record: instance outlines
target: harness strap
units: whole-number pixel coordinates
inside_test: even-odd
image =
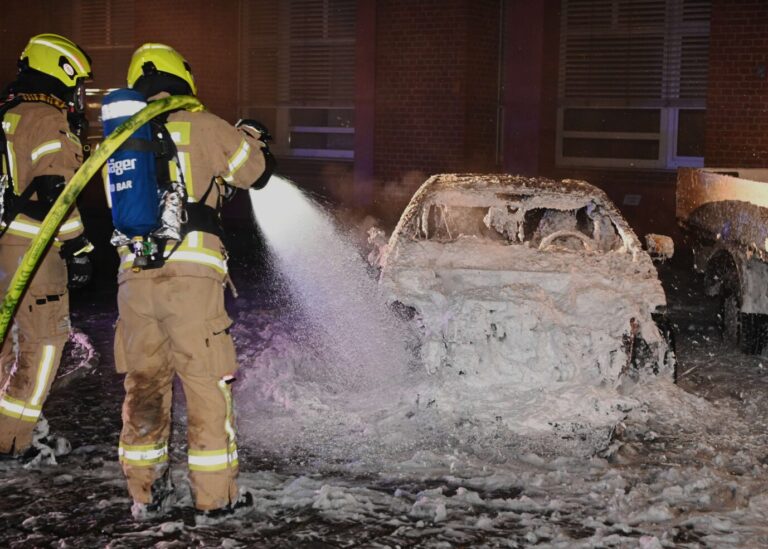
[[[171,182],[168,163],[173,161],[177,163],[178,168],[177,172],[180,179],[181,184],[185,187],[183,175],[178,157],[178,151],[171,135],[165,125],[166,125],[170,112],[160,114],[150,121],[150,125],[153,139],[152,142],[156,159],[156,174],[159,187],[168,188]]]
[[[187,212],[188,220],[185,225],[186,229],[185,234],[191,231],[199,231],[212,234],[220,238],[224,235],[219,220],[219,214],[217,210],[200,202],[192,203],[187,202],[185,206]]]
[[[32,194],[38,190],[38,181],[33,180],[21,194],[17,196],[13,191],[14,185],[10,165],[7,143],[7,137],[2,126],[2,121],[9,110],[23,102],[39,102],[49,104],[61,110],[66,110],[67,104],[54,96],[38,93],[19,93],[6,98],[0,105],[0,167],[1,175],[7,178],[4,196],[0,197],[4,201],[5,209],[2,220],[7,224],[0,232],[0,238],[6,233],[12,222],[21,212],[38,221],[43,221],[51,207],[37,201],[30,200]]]
[[[0,170],[6,178],[6,191],[10,188],[12,194],[14,184],[11,171],[11,166],[8,151],[6,134],[2,123],[7,112],[9,110],[22,102],[22,97],[18,95],[7,99],[0,104]],[[6,196],[0,197],[0,199],[5,200]]]
[[[36,201],[30,201],[30,197],[37,189],[37,181],[35,179],[18,197],[14,194],[11,186],[9,184],[6,188],[4,200],[6,201],[6,206],[13,204],[13,210],[3,216],[6,225],[0,231],[0,238],[7,232],[12,222],[20,213],[24,213],[30,217],[38,221],[42,221],[50,208],[46,208],[40,203]]]
[[[139,138],[130,137],[124,141],[124,142],[118,149],[118,151],[123,150],[128,150],[144,152],[151,152],[157,155],[161,153],[161,145],[153,141],[149,141]]]

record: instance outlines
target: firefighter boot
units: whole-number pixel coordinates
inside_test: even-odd
[[[155,480],[151,488],[152,501],[147,504],[134,501],[131,508],[131,513],[135,521],[145,521],[154,519],[166,515],[171,509],[174,503],[174,487],[170,475],[170,468],[168,468],[163,476]]]
[[[254,508],[254,501],[252,493],[248,491],[243,491],[236,501],[221,508],[203,511],[198,511],[195,516],[195,522],[197,526],[214,525],[244,516],[250,513]]]

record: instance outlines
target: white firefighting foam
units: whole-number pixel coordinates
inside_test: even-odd
[[[406,333],[389,312],[380,296],[376,282],[367,274],[365,265],[353,245],[340,235],[329,215],[285,179],[274,176],[269,185],[263,190],[251,195],[255,216],[272,252],[272,258],[278,265],[295,308],[292,312],[303,325],[302,342],[306,351],[312,349],[316,358],[325,363],[314,374],[346,390],[361,391],[385,387],[403,376],[408,364],[408,354],[403,343]]]
[[[109,360],[94,369],[84,364],[94,353],[66,353],[62,370],[95,374],[75,377],[79,382],[62,385],[46,405],[54,434],[63,429],[75,449],[55,466],[40,465],[28,470],[15,461],[0,461],[0,486],[8,503],[0,513],[0,546],[146,547],[195,546],[299,546],[308,544],[420,547],[474,546],[491,547],[528,546],[590,549],[596,547],[763,547],[768,533],[768,468],[765,457],[768,440],[768,376],[764,357],[748,356],[724,346],[716,330],[716,319],[703,293],[691,292],[684,279],[671,306],[678,328],[681,361],[680,388],[667,384],[644,386],[644,404],[631,410],[605,457],[555,457],[527,452],[477,430],[443,422],[429,431],[428,416],[446,417],[447,405],[430,403],[424,394],[407,421],[393,396],[390,415],[367,413],[357,424],[344,390],[333,396],[323,387],[312,387],[305,375],[320,364],[295,342],[296,327],[279,311],[265,309],[267,298],[244,286],[235,309],[235,333],[243,371],[239,423],[252,440],[240,440],[241,466],[238,484],[254,493],[255,512],[240,521],[202,528],[190,524],[192,500],[188,486],[186,454],[178,446],[171,458],[177,501],[170,515],[147,522],[134,523],[128,510],[131,504],[114,447],[119,429],[121,382]],[[338,435],[338,457],[348,463],[360,449],[348,443],[355,440],[404,447],[406,441],[424,437],[420,447],[405,458],[363,475],[353,468],[323,474],[314,469],[315,457],[329,463],[328,454],[311,454],[312,445],[326,436],[328,448],[335,446]],[[106,313],[97,314],[91,303],[75,305],[74,323],[95,339],[82,347],[108,353],[112,345],[114,313],[111,300]],[[288,469],[259,455],[263,449],[279,449],[280,439],[306,450]],[[455,393],[454,406],[488,406]],[[401,383],[400,391],[412,393],[419,390]],[[488,399],[503,392],[489,389]]]
[[[242,378],[238,390],[240,436],[267,452],[282,456],[311,455],[323,464],[409,457],[415,450],[441,448],[468,448],[480,454],[494,454],[501,447],[524,447],[546,452],[590,453],[607,444],[612,429],[638,401],[593,378],[574,380],[571,375],[542,384],[542,375],[534,375],[540,349],[524,348],[524,333],[533,328],[524,318],[539,317],[538,330],[553,332],[563,312],[562,305],[541,303],[527,312],[517,329],[519,338],[509,328],[509,339],[520,342],[531,375],[510,376],[509,368],[490,368],[458,376],[456,371],[428,372],[414,364],[404,323],[391,314],[356,247],[342,237],[329,216],[288,181],[274,176],[265,190],[251,192],[254,212],[296,310],[266,315],[264,311],[242,312],[234,332],[237,341],[259,333],[259,348],[241,349]],[[597,304],[621,290],[591,283],[586,275],[583,286],[569,293],[573,301]],[[583,362],[596,342],[589,329],[587,335],[574,333],[567,345],[570,363]],[[477,319],[467,314],[453,319],[457,331],[476,329]],[[447,319],[426,315],[423,324],[436,326]],[[575,324],[589,326],[589,318],[580,318]],[[579,307],[580,313],[589,315],[590,307]],[[438,295],[426,292],[425,300]],[[468,357],[468,366],[479,357]]]
[[[708,397],[708,401],[671,386],[649,387],[648,403],[631,411],[621,438],[613,442],[609,458],[554,458],[502,448],[480,460],[473,450],[477,439],[461,447],[414,452],[408,459],[373,474],[319,474],[309,463],[286,470],[256,458],[263,441],[241,442],[240,486],[253,492],[256,512],[241,520],[201,529],[190,524],[192,503],[185,452],[174,452],[172,463],[177,502],[170,515],[147,522],[134,523],[128,510],[131,504],[114,448],[120,416],[120,379],[107,361],[96,369],[78,369],[94,373],[66,386],[46,404],[54,434],[64,428],[75,449],[55,466],[40,465],[28,471],[15,461],[0,461],[0,485],[8,502],[0,513],[0,546],[140,547],[201,546],[299,546],[308,544],[420,547],[476,546],[485,547],[526,546],[591,549],[595,547],[763,547],[768,533],[768,467],[765,463],[768,404],[765,360],[724,347],[716,333],[714,316],[703,310],[704,294],[696,294],[674,309],[679,323],[683,388]],[[282,326],[264,310],[264,295],[245,296],[237,302],[241,312],[237,336],[246,372],[267,341],[279,341]],[[74,319],[102,352],[112,346],[114,313],[96,314],[89,303]],[[254,414],[266,431],[280,429],[269,418]],[[68,353],[63,360],[68,371],[79,359]],[[243,324],[259,317],[264,320],[249,327]],[[259,384],[251,377],[250,392]]]
[[[338,437],[360,432],[370,411],[385,409],[403,393],[402,384],[408,377],[410,356],[405,344],[407,337],[404,327],[392,317],[380,295],[377,284],[366,272],[366,266],[351,243],[340,236],[328,214],[285,179],[274,176],[265,189],[251,194],[254,214],[270,249],[270,259],[282,279],[277,289],[286,305],[265,325],[263,310],[239,319],[234,333],[237,341],[239,328],[260,334],[265,349],[254,356],[240,356],[243,380],[239,385],[240,433],[247,438],[252,436],[279,454],[300,447],[342,452],[345,445]]]

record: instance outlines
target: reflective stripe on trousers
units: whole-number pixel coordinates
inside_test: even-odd
[[[151,466],[168,461],[168,449],[167,442],[161,442],[153,444],[141,445],[130,445],[126,444],[121,441],[118,450],[119,461],[127,465],[138,467],[146,467]]]
[[[228,448],[223,449],[203,451],[190,449],[188,453],[188,463],[190,471],[219,471],[238,466],[238,457],[234,426],[233,425],[233,410],[231,392],[229,384],[235,378],[231,376],[226,376],[217,383],[226,403],[226,414],[224,427],[228,438]]]
[[[34,389],[29,401],[25,402],[14,398],[6,394],[0,398],[0,413],[13,418],[31,422],[36,422],[40,416],[42,411],[42,400],[49,382],[50,377],[55,365],[54,360],[56,353],[56,347],[53,345],[44,345],[42,355],[36,371]]]

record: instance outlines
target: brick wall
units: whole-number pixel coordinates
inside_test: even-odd
[[[2,11],[0,18],[0,90],[15,78],[18,58],[25,45],[33,35],[43,33],[54,33],[72,37],[72,19],[68,17],[69,7],[66,2],[54,2],[43,0],[28,0],[24,2],[3,2]]]
[[[504,171],[515,174],[536,175],[540,172],[539,156],[542,145],[542,102],[545,76],[544,51],[547,42],[544,31],[546,8],[543,0],[519,0],[506,3],[504,13],[504,108],[503,163]]]
[[[377,3],[376,68],[376,115],[374,167],[376,177],[384,181],[400,179],[404,173],[418,170],[451,171],[459,169],[462,152],[463,138],[465,87],[464,77],[466,54],[464,33],[456,30],[463,28],[464,2],[460,0],[425,0],[418,2],[403,0],[384,0]]]
[[[161,42],[173,46],[187,59],[193,70],[200,100],[213,112],[231,122],[236,122],[237,112],[239,47],[238,0],[218,0],[214,10],[211,3],[205,0],[156,0],[152,2],[136,2],[135,41],[137,45],[146,42]]]
[[[465,155],[463,169],[470,171],[498,171],[496,154],[498,132],[501,130],[498,126],[499,78],[500,31],[501,17],[500,1],[495,0],[475,0],[464,7],[467,14],[466,33],[467,55],[464,142]]]
[[[708,166],[768,167],[768,78],[766,74],[768,62],[768,3],[763,0],[713,0],[711,21],[710,58],[705,141],[705,161]]]
[[[381,0],[376,3],[376,83],[374,149],[374,174],[378,184],[376,202],[390,204],[394,210],[400,210],[417,186],[433,173],[473,170],[492,171],[494,167],[496,120],[499,6],[498,0],[426,0],[415,2],[404,0]]]
[[[538,164],[540,172],[545,172],[554,167],[556,146],[557,126],[558,91],[560,41],[560,0],[542,0],[544,5],[542,41],[541,94],[538,113],[539,117],[539,141]]]

